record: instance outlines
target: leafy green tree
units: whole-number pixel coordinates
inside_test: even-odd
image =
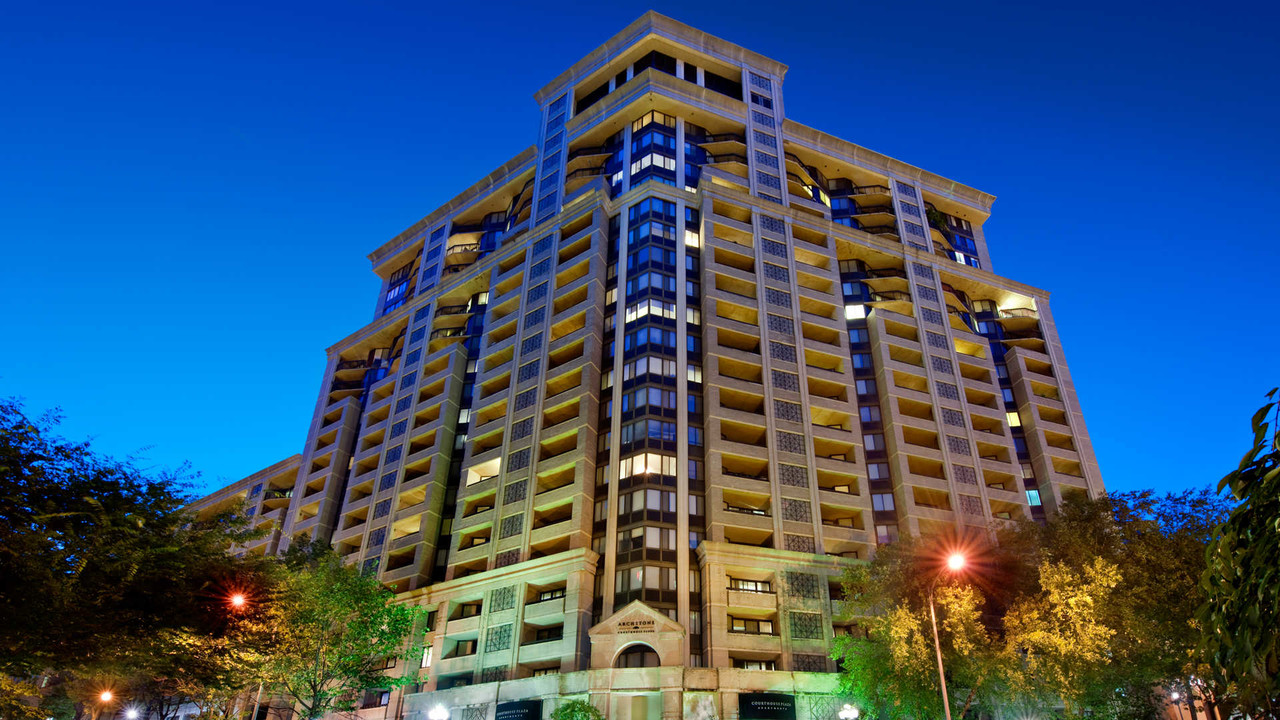
[[[937,596],[939,631],[954,716],[999,705],[1038,714],[1060,707],[1070,716],[1086,713],[1099,718],[1154,719],[1160,710],[1153,688],[1195,686],[1203,695],[1225,692],[1221,683],[1207,688],[1191,680],[1204,675],[1195,610],[1202,600],[1197,584],[1206,548],[1217,524],[1228,515],[1228,504],[1207,489],[1160,495],[1148,491],[1069,499],[1042,525],[1026,522],[1000,532],[994,546],[972,538],[910,539],[880,549],[872,562],[849,573],[845,581],[850,613],[859,619],[866,636],[837,638],[834,656],[841,660],[847,692],[883,717],[917,718],[942,714],[926,602],[928,588],[949,548],[963,548],[971,560],[962,580],[971,595],[954,594],[944,574]]]
[[[605,720],[604,715],[589,702],[578,699],[574,699],[561,704],[550,714],[550,720]]]
[[[16,400],[0,401],[0,673],[24,678],[46,672],[66,680],[76,677],[163,678],[204,681],[223,671],[219,658],[192,654],[190,648],[210,646],[226,636],[231,624],[223,599],[232,587],[269,584],[271,560],[238,558],[228,553],[233,544],[253,537],[245,521],[232,511],[201,520],[188,512],[187,471],[149,476],[129,461],[119,461],[97,454],[87,442],[70,442],[56,435],[57,415],[29,419]],[[64,696],[81,703],[84,698],[69,692]]]
[[[245,622],[249,632],[273,649],[261,659],[262,675],[267,694],[279,696],[291,703],[303,720],[313,720],[333,712],[355,710],[363,691],[389,689],[417,682],[413,671],[394,678],[385,673],[388,659],[404,660],[418,656],[422,647],[412,641],[419,608],[397,603],[393,594],[375,578],[345,564],[327,547],[306,544],[293,546],[285,559],[291,570],[278,590],[261,604],[261,611]]]
[[[1218,683],[1232,687],[1241,711],[1276,717],[1280,712],[1280,441],[1265,419],[1275,406],[1277,388],[1266,394],[1270,401],[1256,412],[1251,420],[1253,443],[1236,468],[1221,480],[1218,490],[1228,489],[1239,503],[1220,527],[1218,536],[1211,544],[1206,555],[1207,563],[1200,585],[1206,598],[1198,616],[1204,627],[1203,646],[1209,658],[1208,665]]]
[[[941,715],[942,709],[928,600],[934,594],[938,620],[939,642],[944,656],[954,716],[988,708],[1003,697],[1016,664],[1000,640],[999,620],[1013,596],[1012,589],[1029,585],[1029,571],[1009,549],[992,546],[981,538],[939,538],[928,540],[905,537],[898,542],[880,549],[871,563],[851,569],[844,579],[847,613],[859,621],[864,634],[837,636],[832,655],[841,662],[843,690],[880,719],[917,718]],[[940,565],[948,547],[963,547],[990,580],[981,589],[968,583],[952,584],[955,579]]]

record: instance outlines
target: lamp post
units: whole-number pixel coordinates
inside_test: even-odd
[[[242,592],[235,592],[227,596],[227,603],[232,613],[236,613],[245,611],[249,603],[247,596]],[[261,698],[264,688],[265,678],[261,678],[255,698],[255,703],[250,720],[257,720],[260,707]]]
[[[838,717],[842,720],[858,720],[860,714],[859,709],[849,704],[845,704],[842,709],[838,713]]]
[[[100,692],[96,698],[98,702],[90,705],[90,714],[91,720],[98,720],[101,716],[103,711],[112,703],[115,698],[114,693],[109,689],[105,689]]]
[[[1182,716],[1181,707],[1179,701],[1181,699],[1181,695],[1176,689],[1169,694],[1177,715],[1178,720],[1182,720]]]
[[[931,623],[937,661],[940,685],[945,716],[945,720],[951,720],[951,716],[945,678],[942,655],[936,621],[936,613],[934,603],[934,593],[938,579],[943,575],[941,570],[935,576],[930,586],[928,597]],[[966,562],[966,557],[960,553],[952,553],[946,560],[946,569],[954,573],[964,569]]]

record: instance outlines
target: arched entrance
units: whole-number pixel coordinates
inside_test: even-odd
[[[632,668],[657,667],[661,666],[659,654],[650,646],[644,643],[634,643],[623,649],[616,657],[613,666],[615,668]]]

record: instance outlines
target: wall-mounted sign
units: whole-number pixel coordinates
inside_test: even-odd
[[[740,693],[738,697],[739,701],[739,719],[744,720],[796,720],[795,697],[791,695],[776,693]]]
[[[542,720],[542,699],[499,702],[496,709],[496,720]]]

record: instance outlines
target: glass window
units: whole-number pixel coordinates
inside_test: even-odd
[[[875,405],[860,406],[859,412],[862,422],[881,422],[881,415],[880,408]]]
[[[891,511],[895,510],[894,497],[891,493],[877,493],[872,495],[873,505],[873,510],[878,511]]]
[[[1038,489],[1027,489],[1026,493],[1028,504],[1033,507],[1037,507],[1042,505],[1040,494]]]

